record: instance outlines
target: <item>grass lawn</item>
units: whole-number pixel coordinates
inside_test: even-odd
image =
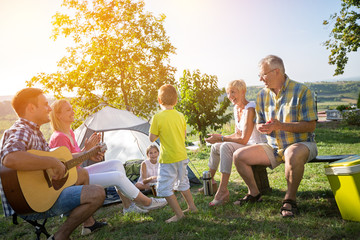
[[[256,204],[239,207],[232,204],[237,198],[244,195],[247,191],[245,184],[234,168],[229,187],[230,193],[230,203],[213,209],[207,206],[213,197],[198,194],[197,190],[200,186],[192,187],[193,197],[200,212],[188,214],[186,218],[177,223],[165,224],[164,221],[173,215],[169,206],[146,214],[134,214],[122,215],[122,204],[116,204],[101,208],[95,214],[96,219],[106,219],[108,226],[89,236],[81,237],[79,227],[72,235],[72,239],[208,239],[356,239],[360,239],[360,222],[346,221],[342,219],[326,176],[324,172],[324,163],[311,163],[306,166],[305,173],[298,192],[298,203],[300,210],[300,215],[292,219],[282,219],[279,213],[281,202],[286,190],[286,182],[284,176],[284,165],[280,166],[274,170],[268,170],[270,184],[273,191],[263,197],[264,201]],[[319,151],[319,155],[346,154],[359,154],[360,144],[360,127],[354,127],[344,126],[337,122],[319,123],[316,130]],[[13,225],[10,220],[3,217],[2,210],[0,210],[0,239],[35,239],[32,226],[20,220],[19,226]],[[196,151],[189,152],[189,157],[191,161],[190,167],[194,170],[192,163],[200,174],[206,169],[209,155],[209,148],[203,148]],[[50,233],[55,232],[64,219],[56,217],[48,220],[47,228]],[[177,195],[183,209],[187,206],[178,193]],[[219,180],[218,173],[215,178]]]

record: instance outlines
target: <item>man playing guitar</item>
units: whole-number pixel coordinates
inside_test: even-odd
[[[51,109],[45,96],[42,90],[34,88],[26,88],[19,91],[14,97],[12,101],[12,105],[19,118],[10,129],[6,130],[0,144],[0,154],[1,166],[20,172],[23,171],[31,171],[46,170],[52,180],[59,180],[63,178],[67,171],[65,164],[56,157],[48,156],[41,156],[28,152],[28,150],[33,150],[50,151],[49,146],[40,130],[40,125],[50,122],[49,115]],[[102,187],[95,185],[76,186],[72,185],[63,189],[52,207],[44,212],[36,212],[28,214],[19,214],[19,216],[26,220],[32,220],[43,219],[64,214],[69,216],[64,223],[52,237],[52,239],[69,239],[70,234],[82,223],[86,220],[90,218],[97,209],[102,206],[105,198],[105,193]],[[10,205],[4,193],[3,186],[5,186],[5,182],[2,176],[2,184],[0,184],[0,190],[5,216],[10,216],[14,214],[14,211]],[[103,156],[103,153],[98,153],[97,157]],[[34,190],[36,193],[36,186]]]

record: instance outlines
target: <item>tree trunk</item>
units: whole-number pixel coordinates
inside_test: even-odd
[[[201,146],[205,146],[206,144],[206,142],[203,134],[201,133],[199,133],[199,141]]]

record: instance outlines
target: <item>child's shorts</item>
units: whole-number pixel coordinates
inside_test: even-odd
[[[181,191],[185,191],[189,189],[190,185],[188,177],[187,165],[190,159],[186,159],[179,162],[166,164],[162,163],[159,164],[158,176],[157,185],[157,196],[162,197],[168,197],[174,194],[173,192],[174,190]]]

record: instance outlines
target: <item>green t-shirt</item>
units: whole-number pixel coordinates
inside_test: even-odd
[[[174,110],[165,110],[158,113],[153,116],[151,123],[150,129],[150,133],[159,136],[160,140],[160,150],[159,163],[173,163],[181,161],[187,159],[187,154],[185,146],[186,122],[183,114],[173,109]]]

